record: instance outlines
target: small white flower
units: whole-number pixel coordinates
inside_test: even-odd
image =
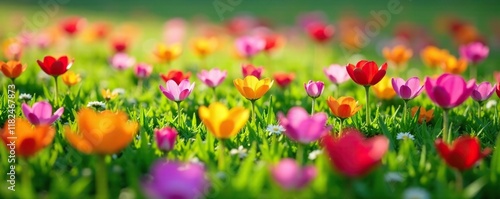
[[[136,139],[139,140],[141,140],[141,136],[140,135],[136,135]]]
[[[203,166],[204,165],[203,162],[200,161],[199,158],[195,157],[193,157],[189,159],[189,162],[194,164],[198,164]]]
[[[404,180],[404,178],[401,173],[397,172],[389,172],[384,175],[385,182],[386,181],[388,183],[392,183],[403,182]]]
[[[490,100],[485,104],[487,105],[485,105],[487,109],[490,109],[497,105],[497,101],[495,100]]]
[[[414,140],[414,136],[411,134],[409,133],[411,132],[401,132],[397,134],[396,139],[398,140],[402,140],[407,139]]]
[[[32,96],[31,94],[23,93],[22,92],[19,96],[20,101],[21,100],[26,100],[24,101],[31,100]]]
[[[112,157],[113,159],[117,159],[119,157],[115,154],[113,154]]]
[[[93,102],[89,102],[87,105],[87,107],[91,107],[97,109],[104,109],[106,108],[106,104],[103,102],[95,101],[91,101]]]
[[[424,189],[419,187],[411,187],[407,189],[406,189],[403,194],[403,199],[429,199],[430,197],[429,193]]]
[[[125,89],[121,88],[115,88],[112,92],[112,94],[122,95],[125,94]]]
[[[322,150],[315,150],[311,152],[310,152],[308,156],[308,159],[311,160],[315,160],[318,156],[322,154]]]
[[[285,131],[285,130],[283,126],[279,125],[271,125],[271,124],[267,126],[266,131],[269,132],[269,135],[275,134],[278,135],[283,134],[281,133]]]
[[[242,146],[240,146],[236,149],[231,149],[230,152],[231,155],[237,155],[240,157],[238,158],[243,158],[247,156],[247,149],[246,149]]]
[[[92,175],[92,170],[89,168],[83,168],[81,172],[81,175],[87,177]]]

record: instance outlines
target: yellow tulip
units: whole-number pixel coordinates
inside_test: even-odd
[[[374,92],[376,97],[383,100],[388,100],[394,98],[396,95],[396,93],[393,88],[392,85],[390,78],[386,77],[384,77],[381,81],[374,86],[373,87]]]
[[[67,85],[69,87],[73,86],[80,82],[81,80],[81,79],[80,75],[75,73],[72,71],[68,71],[62,75],[61,76],[62,79],[65,85]]]
[[[235,107],[230,110],[224,105],[220,103],[216,102],[211,104],[207,107],[203,106],[199,108],[199,116],[203,123],[207,128],[216,138],[223,139],[229,138],[237,134],[241,130],[248,120],[250,112],[246,109],[242,107]]]
[[[446,73],[458,74],[462,74],[467,68],[467,63],[466,59],[462,58],[458,59],[455,57],[451,55],[444,61],[443,68]]]
[[[271,88],[273,84],[273,80],[267,78],[260,80],[257,77],[250,75],[248,76],[247,76],[243,79],[237,79],[233,82],[236,87],[240,93],[242,95],[249,100],[254,101],[259,99]]]
[[[159,44],[156,49],[154,53],[161,61],[171,62],[172,61],[179,57],[182,52],[182,49],[180,45],[179,44],[175,44],[170,46],[168,46],[164,44]]]
[[[399,45],[392,48],[384,48],[383,50],[383,54],[386,59],[396,64],[397,67],[401,66],[407,62],[412,56],[413,54],[412,50],[402,45]]]
[[[209,37],[211,38],[197,38],[193,40],[192,45],[192,46],[194,50],[197,55],[203,58],[215,51],[218,45],[217,39],[213,37]]]
[[[66,138],[71,145],[82,153],[89,154],[95,154],[104,155],[115,154],[127,146],[133,139],[138,129],[138,122],[129,122],[126,114],[120,111],[116,113],[109,111],[96,112],[88,108],[84,108],[79,111],[76,118],[78,126],[78,133],[73,132],[69,126],[65,126],[65,134]]]

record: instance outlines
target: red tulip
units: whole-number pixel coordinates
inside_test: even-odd
[[[257,79],[260,79],[264,69],[262,66],[258,67],[256,67],[251,64],[244,64],[242,65],[242,69],[243,77],[245,77],[251,75],[257,77]]]
[[[332,37],[334,33],[334,29],[333,26],[327,25],[320,22],[314,22],[316,23],[312,23],[306,27],[307,31],[310,36],[311,37],[316,41],[320,43],[324,43],[330,40]]]
[[[83,18],[79,17],[71,17],[66,19],[61,22],[61,27],[68,35],[72,36],[76,34],[82,29],[86,22],[87,21]]]
[[[275,73],[274,75],[274,79],[276,83],[277,83],[280,88],[285,88],[294,80],[295,76],[295,74],[293,73],[288,74],[286,73]]]
[[[276,34],[269,34],[262,37],[264,38],[265,44],[264,51],[269,52],[273,50],[281,45],[282,41],[283,40],[281,36]]]
[[[455,140],[453,142],[451,146],[448,145],[441,139],[436,140],[435,145],[437,149],[439,154],[445,161],[449,166],[457,169],[461,171],[467,170],[474,166],[476,163],[491,152],[491,148],[486,148],[481,152],[480,142],[477,138],[466,135],[465,136],[461,136]]]
[[[364,138],[361,133],[353,129],[348,130],[344,130],[342,137],[334,137],[330,135],[326,135],[322,140],[321,144],[324,148],[333,166],[341,173],[346,176],[351,178],[360,177],[368,173],[373,168],[378,165],[380,161],[388,149],[389,143],[388,139],[383,136],[377,136],[367,139]]]
[[[178,84],[180,84],[181,81],[189,78],[191,74],[190,72],[184,73],[182,71],[178,70],[172,70],[167,73],[169,74],[160,74],[161,78],[166,82],[169,80],[173,80],[174,81]]]
[[[364,60],[357,62],[356,66],[349,64],[346,69],[349,75],[354,82],[360,85],[367,86],[372,86],[378,83],[385,76],[387,68],[387,63],[384,63],[379,69],[378,65],[373,61],[369,61]]]
[[[128,40],[125,38],[115,38],[111,40],[111,45],[113,49],[116,53],[123,52],[125,52],[127,50],[128,44]]]
[[[495,91],[496,89],[496,93],[499,98],[500,98],[500,81],[497,85]]]
[[[51,56],[45,56],[43,62],[37,59],[37,63],[46,74],[56,77],[63,74],[72,66],[73,62],[73,61],[70,62],[67,56],[63,56],[57,59]]]

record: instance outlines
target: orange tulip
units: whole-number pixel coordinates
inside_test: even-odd
[[[407,62],[412,56],[413,54],[412,50],[402,45],[398,45],[392,48],[387,48],[387,47],[383,49],[383,54],[385,58],[389,61],[393,62],[397,67],[401,66]]]
[[[64,83],[65,84],[69,87],[73,86],[80,82],[81,80],[81,79],[80,75],[73,72],[74,71],[69,71],[62,75],[61,76],[61,77]]]
[[[255,76],[251,75],[247,76],[243,79],[237,79],[233,82],[236,87],[242,96],[252,101],[260,99],[271,87],[273,83],[272,79],[267,78],[260,80],[255,77]]]
[[[207,56],[217,49],[218,43],[217,39],[213,37],[209,37],[211,38],[197,38],[193,40],[192,45],[193,48],[195,53],[202,58],[206,57]]]
[[[417,107],[413,107],[411,110],[412,117],[416,117],[415,116],[418,110],[420,110],[418,118],[418,122],[420,123],[427,122],[431,121],[434,115],[433,114],[434,110],[430,109],[431,110],[427,110],[423,107],[421,107],[415,106]]]
[[[327,100],[327,103],[333,115],[342,119],[345,119],[351,117],[358,111],[362,108],[361,107],[355,99],[351,97],[341,97],[337,99],[334,99],[336,98],[330,96]]]
[[[51,143],[53,139],[55,134],[55,130],[51,126],[47,125],[42,125],[32,126],[28,121],[19,118],[15,120],[15,126],[10,126],[8,121],[5,124],[3,130],[0,131],[0,136],[5,144],[8,150],[14,149],[17,156],[26,157],[31,157]]]
[[[224,105],[218,102],[214,102],[207,107],[203,106],[199,107],[199,116],[203,123],[207,128],[216,138],[223,139],[229,138],[237,134],[243,127],[249,119],[249,110],[242,107],[235,107],[230,110]]]
[[[18,61],[11,60],[6,63],[0,61],[0,67],[3,74],[13,80],[20,76],[25,70],[27,66],[22,64]]]
[[[122,111],[114,112],[108,111],[96,112],[88,108],[84,108],[79,111],[76,117],[78,128],[78,132],[73,132],[69,126],[65,126],[65,136],[69,143],[76,149],[85,154],[95,154],[104,155],[115,154],[127,146],[133,139],[138,129],[138,123],[128,121],[127,115]]]
[[[4,55],[4,57],[10,60],[20,60],[21,56],[23,52],[23,45],[18,39],[14,39],[12,38],[4,41],[3,44],[2,48]]]
[[[465,58],[463,58],[457,59],[456,57],[449,55],[451,56],[448,56],[443,65],[443,68],[446,73],[458,74],[462,74],[467,68],[467,62]]]
[[[178,58],[182,52],[182,49],[180,45],[179,44],[175,44],[170,46],[166,46],[165,44],[159,44],[156,49],[154,53],[161,61],[170,62]]]
[[[448,57],[449,55],[448,51],[443,49],[440,49],[434,46],[426,46],[421,52],[421,57],[424,63],[428,66],[432,68],[440,67]]]
[[[392,83],[389,77],[384,77],[381,81],[374,86],[373,87],[374,92],[376,97],[383,100],[388,100],[393,98],[396,96],[396,92],[394,90],[392,86]]]

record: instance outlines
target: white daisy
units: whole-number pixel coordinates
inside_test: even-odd
[[[407,189],[406,189],[403,194],[403,199],[429,199],[430,197],[429,193],[424,189],[419,187],[411,187]]]
[[[230,152],[231,155],[237,155],[240,157],[238,158],[243,158],[247,156],[247,149],[246,149],[242,146],[240,146],[236,149],[231,149]]]
[[[19,95],[19,99],[22,100],[27,101],[32,99],[32,95],[30,94],[25,93],[22,93]]]
[[[485,104],[487,105],[485,105],[487,109],[490,109],[496,106],[497,105],[497,101],[495,100],[490,100]]]
[[[116,88],[111,92],[114,94],[121,95],[125,94],[125,89],[121,88]]]
[[[322,150],[315,150],[311,152],[310,152],[308,156],[308,159],[311,160],[315,160],[318,156],[322,154]]]
[[[91,107],[97,109],[104,109],[106,108],[106,104],[103,102],[95,101],[91,101],[93,102],[89,102],[87,105],[87,107]]]
[[[271,125],[271,124],[267,126],[266,131],[269,132],[269,136],[270,135],[274,134],[279,135],[283,132],[285,131],[284,127],[280,125]]]
[[[404,180],[404,178],[400,172],[389,172],[384,175],[385,182],[386,181],[388,183],[392,183],[403,182]]]
[[[414,140],[414,136],[411,134],[409,133],[411,132],[401,132],[397,134],[396,139],[398,140],[402,140],[407,139]]]

